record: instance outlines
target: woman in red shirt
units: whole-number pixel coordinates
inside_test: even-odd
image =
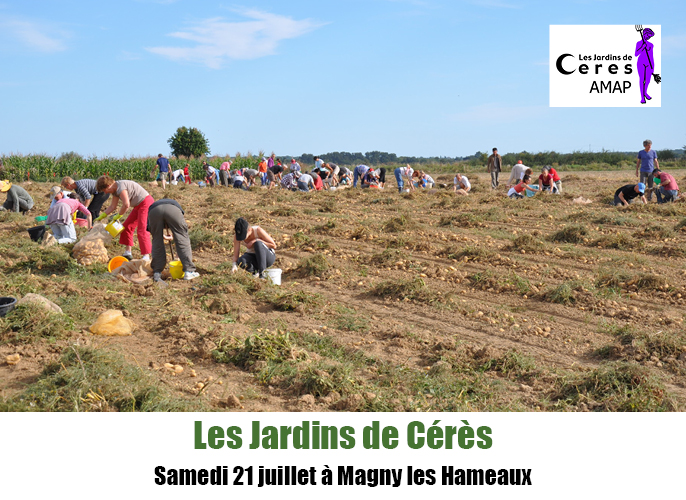
[[[530,175],[525,175],[520,183],[514,186],[508,191],[507,195],[511,198],[515,199],[519,199],[524,198],[524,191],[527,190],[531,192],[535,195],[538,191],[529,186],[531,179]]]

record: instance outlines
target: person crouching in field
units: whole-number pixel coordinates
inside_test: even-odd
[[[151,265],[153,272],[153,280],[157,282],[162,281],[161,274],[166,265],[166,257],[165,240],[174,240],[178,257],[183,265],[184,280],[191,280],[199,276],[192,261],[192,253],[190,240],[188,234],[188,228],[184,218],[184,212],[181,206],[177,201],[170,199],[163,199],[155,202],[149,207],[148,218],[148,228],[152,236],[152,260]],[[165,235],[165,229],[170,232],[171,236]]]
[[[34,201],[28,192],[20,186],[14,185],[8,180],[5,180],[0,182],[0,192],[6,193],[7,197],[2,206],[0,206],[0,211],[11,211],[17,213],[21,212],[24,215],[34,207]]]
[[[247,220],[241,217],[237,219],[235,225],[234,250],[232,272],[236,272],[239,266],[263,279],[263,271],[275,263],[275,251],[276,245],[273,239],[265,230],[258,226],[250,226]],[[247,250],[239,259],[241,244],[245,244]]]
[[[654,182],[656,186],[654,189],[656,193],[658,204],[674,201],[678,195],[678,186],[676,181],[672,175],[662,171],[656,168],[653,172]]]
[[[524,198],[525,194],[523,193],[527,190],[535,195],[538,191],[529,186],[531,179],[530,175],[525,175],[521,182],[510,189],[507,194],[510,198],[517,199]]]
[[[454,179],[454,192],[458,195],[463,195],[461,196],[467,195],[471,189],[471,184],[467,177],[459,173],[457,173]]]
[[[72,191],[77,193],[81,201],[90,212],[94,219],[99,216],[103,203],[109,198],[109,194],[96,191],[96,180],[92,179],[82,179],[78,181],[74,181],[72,178],[67,176],[62,179],[61,184],[62,188]]]
[[[643,204],[648,204],[645,195],[645,183],[639,183],[637,184],[629,184],[621,187],[615,192],[613,204],[616,206],[628,206],[633,199],[640,196]]]
[[[208,186],[214,187],[216,183],[217,172],[215,168],[207,164],[207,162],[203,160],[203,168],[206,172],[205,181]]]
[[[147,227],[149,207],[153,204],[154,199],[141,185],[133,181],[127,180],[116,181],[107,175],[103,175],[97,181],[96,188],[99,192],[103,192],[112,195],[112,200],[110,206],[95,220],[101,220],[115,212],[121,199],[122,205],[115,220],[120,218],[132,207],[132,211],[123,223],[124,229],[121,233],[119,243],[125,246],[124,257],[132,259],[132,248],[134,244],[133,234],[136,230],[142,259],[149,260],[152,247],[149,233]]]
[[[422,188],[433,189],[435,186],[435,182],[433,178],[428,174],[424,171],[420,172],[420,176],[419,183]]]
[[[553,193],[560,194],[554,180],[554,177],[550,171],[551,167],[546,166],[542,168],[541,173],[538,184],[539,188],[539,192],[549,191]]]
[[[92,226],[92,217],[90,211],[79,201],[75,199],[65,197],[62,191],[57,187],[58,191],[53,195],[56,202],[48,211],[46,224],[50,226],[54,237],[58,244],[65,244],[77,242],[77,237],[73,220],[73,216],[77,211],[81,211],[87,218],[89,230]]]
[[[307,192],[311,190],[315,190],[314,181],[312,176],[306,173],[295,172],[295,177],[297,184],[298,190],[301,191]]]

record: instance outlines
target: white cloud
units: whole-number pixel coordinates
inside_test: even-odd
[[[175,61],[197,62],[218,70],[229,60],[248,60],[275,54],[278,46],[281,41],[298,37],[325,25],[310,19],[296,20],[289,17],[256,10],[245,10],[240,12],[245,17],[252,20],[237,22],[228,22],[219,17],[198,22],[190,26],[185,30],[171,33],[167,36],[196,43],[192,46],[163,46],[145,48],[150,52]]]
[[[0,21],[0,30],[29,48],[40,52],[51,53],[63,51],[67,48],[65,41],[69,36],[68,33],[55,27],[43,22],[10,17]]]

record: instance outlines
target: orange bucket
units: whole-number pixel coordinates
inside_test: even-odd
[[[126,262],[128,262],[128,258],[121,256],[116,256],[110,260],[108,264],[108,272],[111,272],[110,273],[119,267]]]

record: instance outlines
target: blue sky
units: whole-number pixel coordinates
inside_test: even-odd
[[[586,0],[552,2],[527,0],[318,0],[221,2],[204,0],[105,0],[0,1],[0,154],[77,152],[85,156],[152,155],[169,152],[167,140],[180,125],[196,127],[206,133],[213,155],[265,151],[280,155],[319,154],[331,151],[363,152],[377,150],[417,156],[465,156],[497,146],[501,151],[639,150],[644,139],[651,138],[656,149],[679,148],[686,144],[686,7],[684,1],[640,1]],[[662,107],[658,109],[612,108],[548,108],[548,36],[550,24],[629,24],[662,25]]]

